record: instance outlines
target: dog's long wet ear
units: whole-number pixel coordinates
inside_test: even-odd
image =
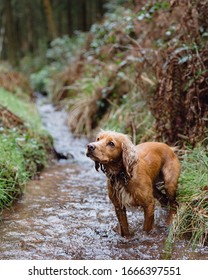
[[[95,162],[95,167],[96,171],[98,171],[99,173],[100,163],[96,161]]]
[[[131,141],[130,139],[126,138],[126,139],[122,144],[122,157],[124,166],[126,170],[127,175],[130,177],[132,176],[132,173],[133,167],[136,162],[136,154],[135,147]]]

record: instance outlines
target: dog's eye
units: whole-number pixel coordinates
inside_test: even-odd
[[[97,138],[96,141],[99,141],[101,139]]]
[[[115,145],[111,140],[108,144],[109,146],[114,147]]]

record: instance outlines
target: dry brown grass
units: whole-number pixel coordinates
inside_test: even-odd
[[[28,80],[26,76],[19,72],[14,71],[9,68],[9,66],[5,65],[6,64],[0,62],[0,87],[2,87],[11,92],[14,93],[20,97],[25,97],[23,96],[28,95],[31,99],[33,93],[30,85]]]
[[[201,50],[195,49],[190,49],[184,50],[177,54],[169,60],[163,74],[158,88],[153,97],[151,104],[152,111],[156,121],[156,128],[158,136],[158,139],[171,143],[176,143],[180,144],[188,142],[195,146],[197,142],[198,142],[205,138],[207,133],[208,109],[208,85],[207,81],[208,73],[208,60],[207,56],[208,52],[208,45]]]
[[[0,125],[5,128],[9,129],[13,128],[17,128],[17,127],[21,128],[22,131],[23,127],[26,129],[25,124],[24,126],[24,121],[20,118],[5,107],[1,105],[0,106]]]

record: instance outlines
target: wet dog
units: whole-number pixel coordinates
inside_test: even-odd
[[[163,143],[155,142],[147,142],[135,146],[127,135],[115,132],[102,130],[98,135],[96,141],[88,144],[86,155],[92,159],[95,163],[95,167],[97,171],[100,169],[104,172],[107,178],[107,184],[109,197],[114,205],[116,214],[119,222],[120,228],[119,230],[121,235],[126,237],[130,236],[129,228],[126,213],[126,206],[141,206],[144,211],[144,229],[147,233],[153,228],[154,220],[154,216],[155,198],[157,198],[162,205],[169,205],[170,208],[167,223],[170,223],[172,216],[176,211],[178,205],[176,201],[176,196],[177,184],[180,172],[180,164],[178,159],[174,152],[174,149]],[[162,180],[164,183],[164,189],[165,193],[157,187],[157,183]]]

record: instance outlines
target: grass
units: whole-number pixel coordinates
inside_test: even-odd
[[[182,164],[182,168],[181,175],[179,180],[178,199],[180,206],[177,214],[174,220],[171,228],[169,234],[166,244],[166,250],[169,256],[175,241],[182,237],[185,237],[189,239],[189,245],[195,248],[199,244],[203,246],[208,244],[208,239],[208,154],[206,149],[202,146],[198,146],[193,150],[188,150],[183,157]]]
[[[184,156],[183,155],[182,170],[179,183],[180,183],[179,193],[178,193],[180,201],[184,202],[190,199],[190,197],[194,198],[196,196],[200,195],[205,192],[204,191],[204,187],[208,185],[208,154],[205,148],[199,146],[193,150],[188,150]]]
[[[0,160],[0,207],[1,209],[11,204],[15,198],[21,194],[25,185],[26,181],[28,180],[29,174],[26,170],[25,165],[24,158],[21,150],[16,143],[15,139],[9,134],[5,136],[1,134],[0,137],[0,151],[1,155]]]
[[[37,110],[35,104],[30,101],[26,94],[24,95],[25,97],[24,99],[20,99],[19,97],[8,91],[3,88],[0,88],[0,104],[6,107],[7,109],[11,111],[16,115],[24,120],[28,125],[33,127],[35,129],[40,130],[42,126],[41,120],[37,112]]]
[[[0,89],[0,104],[4,106],[14,114],[21,118],[27,126],[23,129],[20,127],[14,127],[9,129],[1,125],[1,118],[0,120],[0,155],[1,153],[0,162],[0,209],[10,206],[15,199],[23,192],[26,182],[40,171],[47,163],[47,157],[48,151],[51,147],[52,143],[51,139],[48,135],[42,128],[41,122],[34,104],[28,100],[23,100],[9,92],[1,88]]]
[[[78,80],[74,86],[74,90],[78,92],[77,96],[75,98],[71,98],[68,103],[69,104],[70,112],[68,120],[68,123],[71,129],[74,134],[79,135],[84,133],[89,135],[92,130],[97,124],[99,121],[99,115],[101,111],[106,111],[106,106],[107,102],[103,95],[106,95],[101,91],[106,85],[108,81],[108,77],[104,75],[99,75],[95,78],[89,77],[91,78],[85,78]]]

